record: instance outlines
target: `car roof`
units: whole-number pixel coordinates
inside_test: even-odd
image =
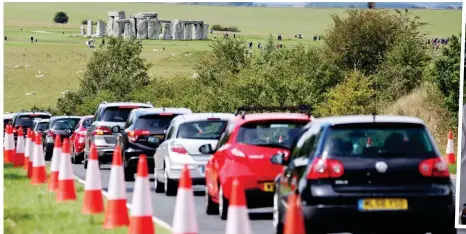
[[[3,115],[3,119],[12,119],[16,113],[6,113]]]
[[[183,114],[191,114],[192,112],[190,109],[186,108],[165,107],[158,107],[156,108],[141,108],[134,110],[137,112],[143,115],[157,114],[164,113]]]
[[[51,118],[50,121],[58,119],[75,118],[81,119],[80,118],[82,117],[80,116],[55,116]]]
[[[300,113],[285,113],[281,112],[279,113],[256,113],[246,114],[245,113],[244,118],[240,115],[235,116],[235,119],[241,119],[245,122],[253,121],[270,120],[306,120],[310,121],[310,117],[308,115]]]
[[[152,104],[136,102],[108,102],[110,103],[103,102],[105,103],[101,103],[100,106],[110,107],[123,106],[138,106],[149,107],[153,107],[153,105]]]
[[[402,123],[419,124],[424,125],[424,123],[421,119],[413,117],[404,116],[386,115],[350,115],[348,116],[340,116],[320,118],[313,119],[313,123],[314,122],[326,123],[332,125],[346,124],[369,123]],[[374,120],[375,117],[375,122]]]
[[[208,118],[219,118],[222,120],[229,120],[233,118],[234,118],[234,114],[228,113],[191,113],[193,114],[189,114],[181,115],[176,117],[176,121],[178,121],[181,123],[195,121],[205,120]]]
[[[92,118],[95,116],[93,115],[86,115],[88,116],[83,116],[80,118],[85,119]]]
[[[47,112],[19,112],[14,115],[29,115],[33,114],[38,115],[47,115],[51,116],[51,114]]]
[[[48,122],[51,120],[49,119],[37,119],[35,120],[33,121],[35,122],[39,122],[37,123],[44,122]]]

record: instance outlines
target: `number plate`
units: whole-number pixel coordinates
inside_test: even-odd
[[[408,208],[408,203],[406,199],[360,199],[359,202],[358,206],[359,210],[364,211],[371,211],[390,210],[407,210]]]
[[[264,183],[263,186],[263,190],[266,192],[273,192],[274,190],[274,183],[270,182],[271,183]]]

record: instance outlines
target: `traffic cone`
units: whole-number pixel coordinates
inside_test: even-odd
[[[149,182],[148,173],[148,165],[146,155],[140,154],[138,162],[137,175],[134,189],[132,201],[133,201],[131,212],[131,217],[129,229],[129,234],[154,234],[154,225],[152,219],[151,191]]]
[[[14,140],[13,131],[11,125],[7,125],[7,131],[5,136],[5,140],[4,147],[5,147],[4,154],[4,163],[12,163],[12,158],[14,158],[15,152]]]
[[[251,228],[246,201],[244,190],[237,179],[234,179],[232,185],[232,190],[230,202],[228,210],[228,217],[226,225],[226,234],[251,234]]]
[[[455,154],[454,153],[454,148],[453,135],[451,130],[450,129],[448,136],[448,140],[446,152],[446,160],[448,163],[449,164],[456,164]]]
[[[177,195],[174,213],[173,224],[173,234],[198,234],[198,229],[194,199],[192,187],[192,180],[189,171],[186,164],[182,170]]]
[[[32,148],[31,134],[31,130],[29,127],[27,130],[25,145],[25,149],[24,160],[23,167],[26,172],[27,172],[28,168],[29,160],[29,158],[33,151]]]
[[[60,135],[56,135],[53,152],[51,166],[49,178],[48,189],[51,193],[57,191],[58,187],[58,181],[60,165],[60,160],[62,157],[61,143],[61,139]]]
[[[31,138],[29,158],[27,172],[27,176],[28,178],[32,178],[33,164],[34,159],[34,155],[36,151],[37,146],[36,141],[37,136],[32,130],[31,133]]]
[[[102,213],[104,210],[101,182],[101,178],[98,159],[97,152],[96,148],[94,144],[92,144],[90,150],[90,155],[88,159],[88,166],[86,172],[86,179],[85,186],[84,199],[82,211],[83,214],[91,214]]]
[[[23,133],[23,129],[21,127],[18,132],[16,149],[16,153],[13,161],[14,165],[14,167],[22,167],[24,163],[24,156],[25,150]]]
[[[107,201],[107,208],[105,212],[105,217],[103,227],[105,229],[109,229],[116,228],[129,225],[128,211],[126,207],[126,188],[125,184],[123,166],[121,153],[119,145],[115,145],[110,176],[108,192]]]
[[[367,149],[368,148],[371,147],[372,143],[372,141],[370,137],[369,136],[366,144]]]
[[[33,156],[32,169],[31,184],[36,185],[46,183],[46,168],[45,161],[42,148],[42,138],[40,134],[41,133],[37,133],[35,139],[35,147]]]
[[[72,167],[70,153],[70,146],[69,139],[65,138],[63,142],[63,146],[61,155],[59,171],[58,180],[58,187],[56,199],[57,202],[64,202],[72,200],[76,200],[76,192],[74,184],[73,172]]]
[[[298,206],[298,197],[293,191],[288,198],[287,207],[287,211],[285,215],[284,232],[284,234],[305,234],[305,229],[303,215],[300,210]]]

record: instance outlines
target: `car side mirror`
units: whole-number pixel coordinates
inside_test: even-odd
[[[199,151],[203,154],[212,154],[216,151],[213,149],[211,144],[206,144],[201,146],[200,145]]]
[[[272,156],[270,160],[272,164],[280,165],[284,165],[286,163],[285,154],[281,152],[278,153]]]
[[[38,132],[43,132],[45,130],[41,129],[37,129]]]
[[[120,126],[116,125],[117,126],[113,126],[111,129],[113,133],[120,133],[122,129],[121,130]]]

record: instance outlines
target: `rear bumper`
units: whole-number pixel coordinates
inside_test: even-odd
[[[273,198],[274,194],[272,190],[272,192],[265,192],[259,189],[246,189],[245,193],[247,206],[249,209],[260,208],[273,207]]]
[[[147,158],[148,165],[150,174],[151,173],[153,173],[154,169],[154,161],[153,156],[155,152],[155,149],[154,151],[150,151],[132,148],[128,148],[128,149],[124,151],[124,158],[126,162],[127,167],[136,168],[137,168],[139,157],[143,153]]]

